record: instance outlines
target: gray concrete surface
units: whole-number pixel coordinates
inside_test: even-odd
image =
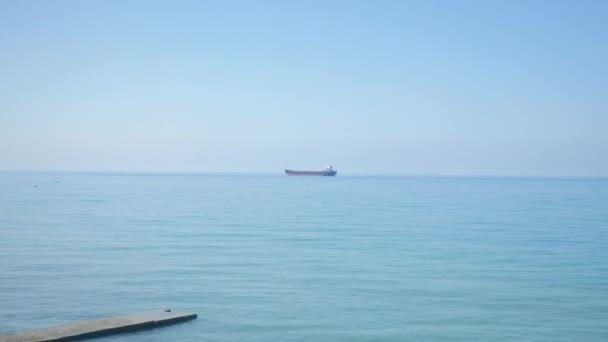
[[[183,322],[197,318],[197,314],[175,311],[161,310],[136,314],[92,320],[74,322],[58,326],[46,328],[30,330],[18,333],[0,335],[0,342],[36,342],[59,341],[70,341],[110,335],[127,332],[130,332]]]

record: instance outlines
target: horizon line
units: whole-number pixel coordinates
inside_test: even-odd
[[[42,169],[0,169],[0,173],[56,173],[79,174],[103,174],[126,175],[207,175],[242,176],[250,175],[253,176],[285,176],[284,172],[258,171],[194,171],[172,170],[159,171],[149,170],[70,170],[50,169],[46,170]],[[355,177],[359,176],[376,177],[401,177],[424,178],[526,178],[559,179],[601,179],[608,178],[608,175],[554,175],[532,174],[444,174],[427,173],[425,174],[417,173],[367,173],[361,172],[347,173],[339,172],[337,176]]]

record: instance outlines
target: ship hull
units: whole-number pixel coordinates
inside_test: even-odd
[[[291,176],[335,176],[338,172],[334,170],[328,171],[311,171],[291,170],[285,170],[286,175]]]

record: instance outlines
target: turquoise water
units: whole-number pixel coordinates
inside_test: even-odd
[[[200,314],[198,320],[167,328],[100,339],[95,341],[472,341],[608,341],[608,179],[531,179],[396,177],[323,177],[92,174],[0,172],[0,333],[160,308],[186,309]]]

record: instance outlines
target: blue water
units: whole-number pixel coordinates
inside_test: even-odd
[[[145,332],[104,338],[96,341],[572,341],[608,341],[608,179],[532,179],[395,177],[319,177],[184,175],[152,175],[0,172],[0,333],[167,307],[198,312],[199,320]]]

